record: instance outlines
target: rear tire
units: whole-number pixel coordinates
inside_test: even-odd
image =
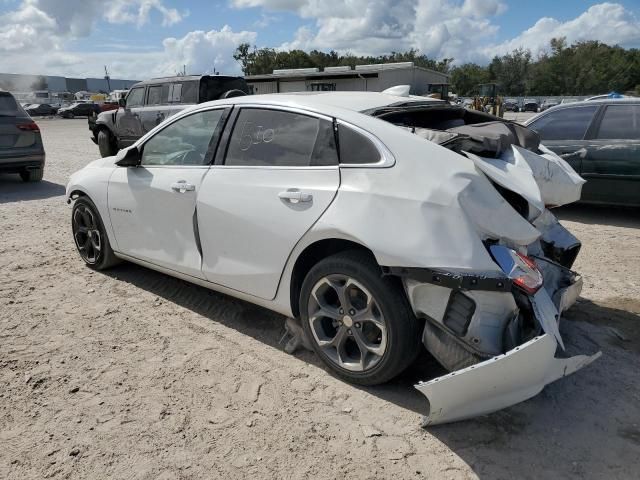
[[[114,147],[111,134],[107,131],[103,129],[98,132],[97,140],[99,151],[102,157],[107,157],[115,155],[118,151]]]
[[[382,276],[380,268],[370,254],[363,251],[353,250],[335,254],[320,261],[309,271],[302,285],[299,303],[299,309],[304,330],[315,352],[330,369],[340,377],[350,382],[362,385],[375,385],[389,381],[407,368],[417,357],[421,344],[419,323],[411,309],[402,286],[396,279]]]
[[[44,170],[44,166],[34,169],[25,170],[19,173],[20,176],[23,181],[31,183],[34,182],[40,182],[43,178]]]
[[[85,196],[81,196],[75,202],[72,211],[72,231],[75,243],[79,253],[86,265],[95,270],[103,270],[111,267],[121,262],[115,255],[112,249],[102,221],[97,208],[91,200]]]

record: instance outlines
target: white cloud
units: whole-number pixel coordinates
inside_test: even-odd
[[[188,15],[188,11],[180,12],[176,9],[166,7],[162,0],[111,0],[107,2],[100,0],[24,0],[17,9],[0,15],[0,52],[20,52],[24,53],[44,51],[48,52],[60,50],[65,42],[71,39],[85,37],[91,34],[95,22],[101,18],[111,23],[130,23],[141,26],[149,22],[152,14],[160,14],[162,26],[169,26],[179,22]]]
[[[238,45],[245,42],[255,44],[257,32],[247,31],[234,32],[228,25],[219,30],[201,31],[193,31],[180,38],[165,38],[161,48],[150,52],[148,46],[137,48],[134,44],[124,51],[119,44],[106,44],[102,46],[110,50],[93,54],[69,52],[62,50],[51,51],[46,54],[30,55],[29,61],[25,63],[25,54],[6,55],[2,63],[2,72],[8,72],[60,75],[71,77],[102,76],[103,65],[108,65],[112,78],[142,79],[173,75],[182,70],[185,64],[188,74],[200,74],[213,73],[214,69],[221,74],[241,74],[240,66],[233,58],[233,54]]]
[[[553,18],[545,17],[540,19],[530,28],[526,30],[516,37],[500,44],[487,47],[483,49],[486,56],[505,53],[521,47],[531,50],[534,55],[546,50],[552,38],[566,37],[568,44],[578,41],[591,40],[598,40],[604,43],[636,46],[640,46],[640,20],[620,4],[610,3],[601,3],[593,6],[574,19],[565,22],[561,22]]]
[[[173,72],[182,71],[183,65],[187,65],[187,73],[213,73],[214,68],[221,73],[240,73],[240,67],[233,58],[233,54],[238,45],[242,43],[255,43],[257,36],[256,32],[246,31],[235,32],[226,24],[221,30],[201,31],[194,31],[190,32],[180,39],[168,38],[163,41],[165,61],[162,68]]]
[[[342,53],[367,54],[375,55],[416,48],[433,58],[453,57],[459,63],[468,61],[485,62],[497,54],[505,53],[519,47],[529,48],[535,53],[547,48],[552,37],[566,36],[569,43],[580,40],[599,40],[605,43],[640,46],[640,21],[622,5],[615,3],[605,3],[594,5],[574,19],[563,22],[550,17],[541,18],[530,28],[514,38],[503,42],[496,41],[499,30],[496,17],[508,10],[504,0],[399,0],[392,2],[380,0],[231,0],[235,8],[260,7],[265,11],[290,11],[312,22],[298,30],[291,41],[284,43],[279,47],[326,50],[333,49]]]

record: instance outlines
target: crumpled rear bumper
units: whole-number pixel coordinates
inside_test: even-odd
[[[468,367],[417,385],[417,389],[426,396],[429,402],[429,412],[424,421],[425,426],[450,422],[490,413],[526,400],[536,395],[548,384],[558,379],[571,374],[594,361],[601,356],[601,352],[591,355],[579,355],[568,358],[556,358],[555,354],[558,346],[564,349],[558,326],[560,314],[575,302],[582,288],[582,279],[577,277],[573,284],[556,292],[557,299],[555,303],[543,288],[530,298],[536,316],[542,327],[544,333],[505,353]]]
[[[426,396],[429,402],[429,412],[424,421],[425,426],[450,422],[490,413],[526,400],[536,395],[548,384],[560,378],[571,374],[592,362],[601,356],[601,351],[591,356],[580,355],[565,359],[555,358],[557,343],[553,335],[545,334],[531,340],[508,352],[480,363],[435,379],[416,385],[417,389]]]

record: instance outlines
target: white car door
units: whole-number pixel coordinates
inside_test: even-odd
[[[203,182],[198,199],[198,219],[203,255],[203,272],[209,281],[262,298],[271,299],[275,297],[280,277],[290,253],[298,241],[317,220],[331,203],[339,187],[340,175],[332,119],[284,110],[245,107],[239,111],[229,139],[223,164],[213,166]]]
[[[215,109],[193,113],[169,124],[140,146],[141,152],[140,165],[133,167],[118,167],[110,179],[108,189],[109,212],[116,239],[118,252],[192,276],[202,278],[200,245],[198,241],[195,217],[196,199],[204,177],[208,170],[219,135],[224,109]]]

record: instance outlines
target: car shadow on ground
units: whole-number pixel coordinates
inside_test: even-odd
[[[597,428],[617,442],[626,441],[617,426],[622,422],[616,403],[628,401],[621,395],[605,400],[606,408],[594,403],[594,398],[600,398],[602,391],[617,391],[616,380],[606,375],[606,367],[596,363],[585,371],[547,386],[538,396],[515,406],[489,415],[451,424],[429,427],[425,430],[446,445],[470,466],[480,478],[498,478],[509,472],[520,478],[531,477],[530,465],[518,459],[523,450],[544,468],[573,477],[572,464],[565,461],[567,456],[584,451],[584,428]],[[249,336],[275,349],[283,350],[284,317],[268,310],[131,263],[124,263],[104,274],[131,284],[227,327]],[[580,298],[578,302],[564,317],[561,326],[569,354],[591,354],[602,348],[608,356],[617,348],[635,354],[640,353],[640,317],[635,312],[640,312],[640,301],[615,299],[599,304]],[[447,372],[425,351],[407,371],[391,382],[377,387],[354,387],[420,415],[426,415],[428,409],[426,399],[413,387],[418,381],[428,380]],[[312,353],[302,350],[292,355],[298,360],[324,369],[323,363]],[[593,416],[583,419],[580,412],[600,410],[595,424],[585,426],[585,422],[594,422]],[[550,454],[547,444],[551,429],[556,443]],[[607,436],[601,440],[607,446]]]
[[[52,197],[61,196],[65,194],[65,186],[44,180],[39,182],[30,183],[22,181],[18,174],[0,174],[0,204],[21,201],[36,200],[40,200]]]
[[[570,205],[557,208],[552,211],[558,219],[572,221],[587,224],[608,225],[631,228],[640,228],[640,213],[637,208],[593,205],[585,204],[572,204]]]

